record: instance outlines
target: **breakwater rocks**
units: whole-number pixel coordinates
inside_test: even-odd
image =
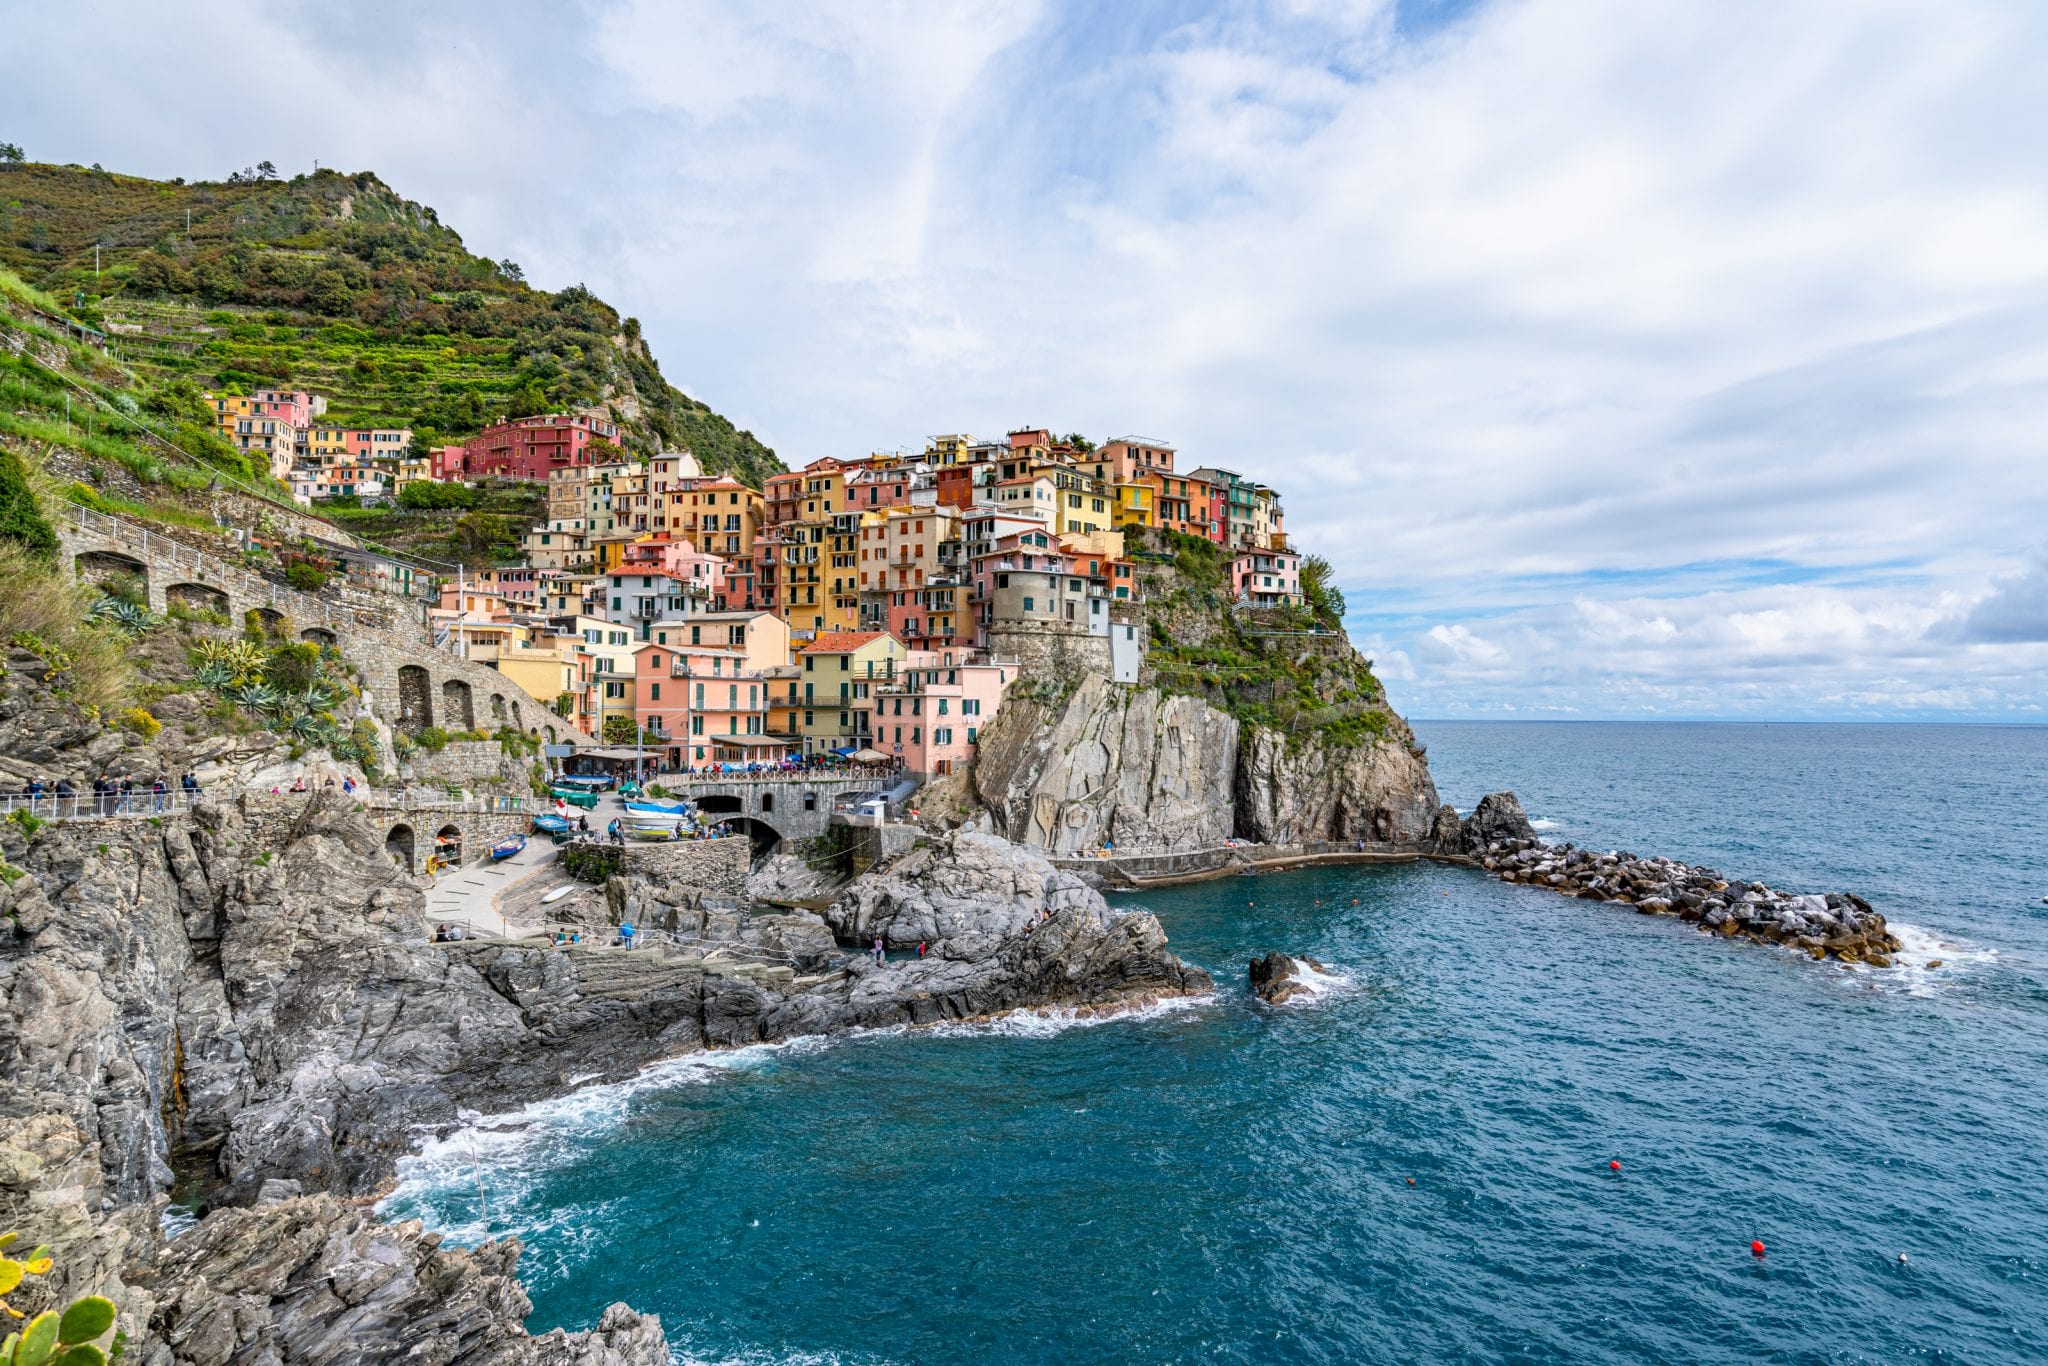
[[[1723,938],[1739,937],[1798,948],[1811,956],[1888,967],[1900,943],[1888,932],[1884,918],[1859,897],[1846,893],[1792,895],[1755,883],[1732,882],[1713,869],[1666,858],[1636,856],[1626,852],[1594,852],[1568,844],[1553,846],[1531,839],[1491,842],[1479,856],[1480,865],[1504,881],[1542,887],[1570,896],[1632,905],[1639,913],[1677,916]]]

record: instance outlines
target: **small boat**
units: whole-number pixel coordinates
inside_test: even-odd
[[[667,803],[649,800],[643,801],[627,801],[624,805],[629,816],[638,816],[650,818],[665,818],[673,822],[676,818],[689,814],[692,808],[691,803],[683,802]]]
[[[512,836],[494,846],[489,853],[493,861],[501,861],[512,857],[523,851],[527,844],[527,837],[522,834]]]
[[[544,813],[533,816],[532,825],[535,830],[552,835],[567,832],[570,828],[570,823],[566,817],[550,813]]]
[[[587,809],[594,809],[598,801],[597,791],[576,787],[565,787],[559,784],[549,789],[549,797],[558,798],[568,804]]]
[[[541,898],[542,904],[551,904],[565,897],[577,889],[573,884],[551,891]]]

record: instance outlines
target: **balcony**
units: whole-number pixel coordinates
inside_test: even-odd
[[[768,676],[766,671],[735,668],[715,672],[699,668],[693,668],[685,659],[678,659],[671,664],[670,677],[692,679],[704,681],[743,682],[762,680]]]

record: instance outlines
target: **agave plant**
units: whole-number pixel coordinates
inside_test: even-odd
[[[324,678],[316,678],[303,693],[295,695],[294,704],[309,714],[313,714],[331,711],[338,701],[336,693]]]
[[[195,681],[201,686],[215,692],[223,692],[234,684],[235,676],[232,670],[226,665],[216,661],[209,661],[199,665],[195,672]]]
[[[330,721],[316,714],[307,713],[294,717],[286,728],[293,737],[312,745],[330,745],[339,734]]]
[[[227,695],[230,701],[248,710],[266,714],[277,710],[283,701],[283,695],[273,686],[260,682],[247,682],[234,687]]]
[[[248,682],[258,680],[263,676],[267,662],[263,651],[256,645],[245,640],[208,640],[200,643],[196,650],[200,664],[217,663],[227,668],[237,682]]]
[[[159,621],[146,606],[105,595],[94,603],[86,614],[87,620],[95,623],[112,625],[132,635],[139,635],[155,627]]]

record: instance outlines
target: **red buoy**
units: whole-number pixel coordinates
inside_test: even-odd
[[[1618,1160],[1611,1160],[1609,1165],[1611,1170],[1618,1171],[1621,1169],[1621,1165]]]
[[[1753,1255],[1760,1258],[1766,1256],[1766,1248],[1764,1243],[1760,1240],[1753,1240],[1749,1247]]]

